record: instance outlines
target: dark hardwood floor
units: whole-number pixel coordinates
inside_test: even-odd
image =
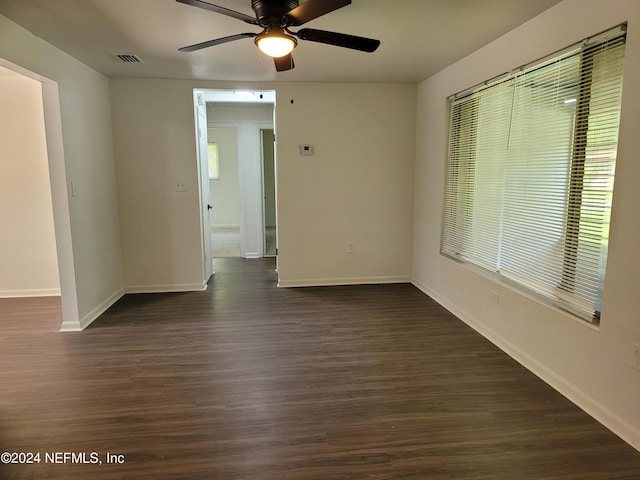
[[[633,480],[640,479],[640,454],[411,285],[395,285],[277,289],[272,260],[219,259],[216,276],[205,293],[127,295],[84,332],[60,334],[59,299],[0,299],[0,452],[40,452],[40,464],[0,464],[0,479],[158,479],[283,480],[518,479]]]

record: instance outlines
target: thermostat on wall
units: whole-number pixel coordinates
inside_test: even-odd
[[[300,155],[313,155],[313,146],[311,145],[300,145]]]

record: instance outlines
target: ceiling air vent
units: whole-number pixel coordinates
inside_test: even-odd
[[[143,62],[140,57],[134,54],[115,54],[114,56],[119,59],[123,62],[128,63],[143,63]]]

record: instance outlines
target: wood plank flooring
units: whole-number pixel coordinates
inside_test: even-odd
[[[218,259],[215,277],[205,293],[127,295],[84,332],[60,334],[59,299],[0,300],[0,452],[40,452],[41,463],[0,465],[0,479],[44,479],[385,480],[518,479],[633,480],[640,479],[640,454],[412,286],[394,285],[277,289],[273,260]],[[85,453],[87,463],[97,459],[101,464],[63,462],[64,452]],[[123,455],[124,463],[106,463],[106,453]]]

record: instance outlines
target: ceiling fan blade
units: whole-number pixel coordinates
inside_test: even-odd
[[[180,48],[179,47],[179,51],[184,52],[191,52],[199,50],[205,48],[226,43],[245,38],[250,38],[255,37],[259,34],[253,33],[243,33],[207,41],[200,43]]]
[[[309,0],[290,11],[285,15],[289,20],[289,26],[299,26],[314,19],[338,9],[348,5],[352,3],[351,0]]]
[[[238,19],[250,24],[257,25],[259,24],[255,18],[245,14],[209,3],[202,0],[175,0],[178,2],[196,7],[202,8],[211,11]]]
[[[276,69],[279,72],[290,70],[295,67],[294,61],[291,53],[288,54],[281,57],[274,57],[274,61]]]
[[[345,34],[313,29],[301,29],[296,34],[300,39],[352,49],[372,53],[380,46],[380,41],[373,39]]]

